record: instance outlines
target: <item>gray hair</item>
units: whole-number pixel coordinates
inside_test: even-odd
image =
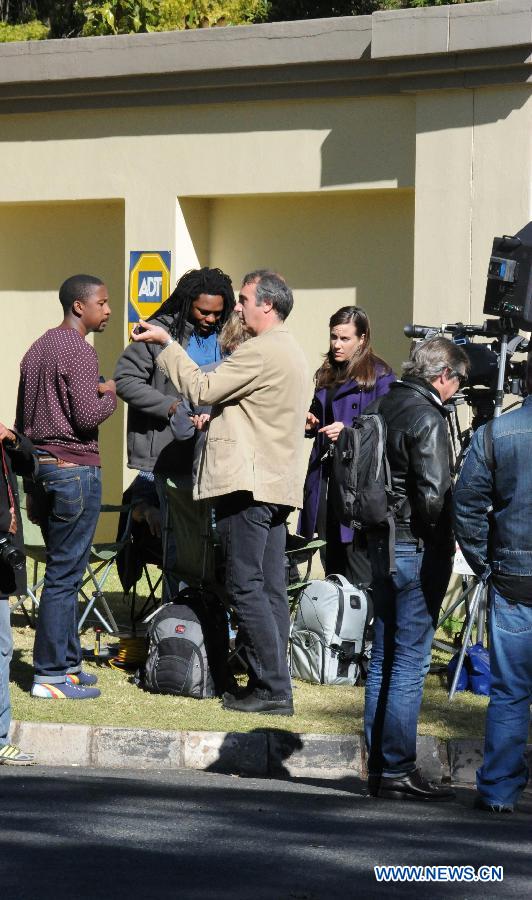
[[[415,344],[411,351],[409,360],[402,365],[403,376],[419,378],[429,383],[433,382],[444,370],[448,369],[457,374],[466,374],[470,367],[470,362],[464,350],[453,342],[443,337],[439,336]]]
[[[291,312],[293,305],[293,295],[285,280],[279,274],[267,269],[260,269],[249,273],[244,277],[242,285],[256,284],[256,303],[259,307],[266,300],[271,302],[272,306],[280,320],[284,321]]]

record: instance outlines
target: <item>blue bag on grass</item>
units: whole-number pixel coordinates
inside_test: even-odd
[[[467,654],[469,663],[468,667],[469,685],[469,689],[475,694],[488,696],[490,693],[491,679],[489,657],[489,651],[480,643],[476,643],[468,649]]]
[[[462,670],[460,674],[456,690],[461,691],[469,690],[475,694],[488,696],[490,692],[491,678],[489,660],[489,653],[482,643],[478,642],[467,649]],[[450,689],[458,661],[459,653],[456,653],[447,666],[447,684]]]

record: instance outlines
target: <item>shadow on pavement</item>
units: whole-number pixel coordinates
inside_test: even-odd
[[[427,886],[416,884],[376,885],[373,869],[374,864],[461,865],[505,865],[505,883],[495,885],[478,884],[430,885],[430,898],[527,896],[530,870],[528,850],[529,817],[521,814],[500,819],[471,811],[471,791],[459,792],[458,803],[431,805],[383,802],[355,796],[349,783],[257,780],[195,772],[77,772],[70,769],[4,769],[0,774],[0,878],[3,896],[12,900],[93,900],[110,896],[115,900],[178,898],[185,900],[346,900],[378,896],[427,896]]]

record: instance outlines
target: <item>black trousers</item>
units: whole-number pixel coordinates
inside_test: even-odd
[[[317,532],[319,538],[326,541],[326,545],[320,552],[321,561],[326,575],[333,574],[341,574],[352,584],[367,588],[371,585],[372,577],[366,541],[356,532],[352,543],[342,543],[340,533],[340,525],[328,501],[328,479],[322,476],[317,522]]]
[[[237,615],[240,636],[250,671],[250,686],[258,696],[267,699],[289,699],[292,693],[287,657],[287,650],[290,625],[288,599],[286,590],[284,557],[286,540],[285,522],[291,508],[286,506],[256,502],[249,492],[235,492],[220,498],[216,506],[216,523],[225,558],[226,570],[226,588]]]

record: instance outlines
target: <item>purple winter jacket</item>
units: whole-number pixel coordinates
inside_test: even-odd
[[[320,461],[326,450],[328,442],[324,434],[317,434],[317,430],[325,425],[326,387],[316,391],[311,406],[311,411],[319,420],[319,425],[311,432],[307,432],[307,436],[315,438],[310,458],[304,489],[304,499],[298,527],[298,532],[310,540],[315,535],[319,503],[321,482],[325,464]],[[361,390],[355,381],[349,381],[339,387],[332,401],[333,421],[341,421],[347,426],[352,426],[354,419],[363,412],[374,400],[388,393],[390,386],[396,379],[394,373],[386,374],[381,367],[377,367],[377,380],[374,388],[370,391]],[[342,543],[349,543],[353,540],[354,532],[345,526],[339,524],[340,539]]]

